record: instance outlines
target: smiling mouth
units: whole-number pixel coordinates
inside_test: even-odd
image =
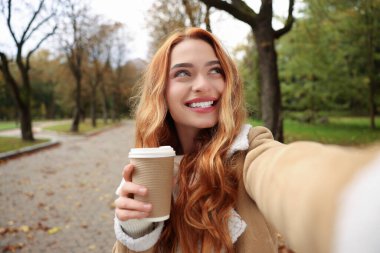
[[[193,108],[207,108],[211,107],[217,103],[217,101],[205,101],[203,102],[197,102],[186,104],[188,107]]]

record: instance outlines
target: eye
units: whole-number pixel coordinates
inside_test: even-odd
[[[174,74],[174,77],[183,77],[190,76],[190,72],[186,70],[179,70],[178,72],[177,70]]]
[[[222,74],[222,76],[224,72],[223,71],[221,67],[214,67],[216,68],[212,68],[210,71],[211,74]]]

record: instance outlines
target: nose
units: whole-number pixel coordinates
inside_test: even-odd
[[[197,78],[194,79],[194,82],[192,86],[192,91],[197,92],[204,92],[210,90],[211,85],[210,80],[208,80],[207,76],[205,76],[201,74],[197,75]]]

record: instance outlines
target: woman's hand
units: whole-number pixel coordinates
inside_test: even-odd
[[[132,196],[135,195],[145,196],[147,193],[147,188],[143,186],[135,184],[136,183],[131,182],[131,178],[132,174],[134,168],[132,164],[129,164],[124,167],[123,172],[123,177],[125,181],[121,188],[119,197],[115,201],[115,213],[117,217],[120,221],[126,221],[130,219],[138,219],[147,217],[150,213],[152,209],[152,204],[139,201],[133,199]]]

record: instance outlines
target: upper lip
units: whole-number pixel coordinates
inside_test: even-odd
[[[200,98],[196,98],[186,101],[185,104],[189,104],[194,103],[204,102],[213,101],[213,102],[217,101],[217,98],[213,97],[198,97]]]

